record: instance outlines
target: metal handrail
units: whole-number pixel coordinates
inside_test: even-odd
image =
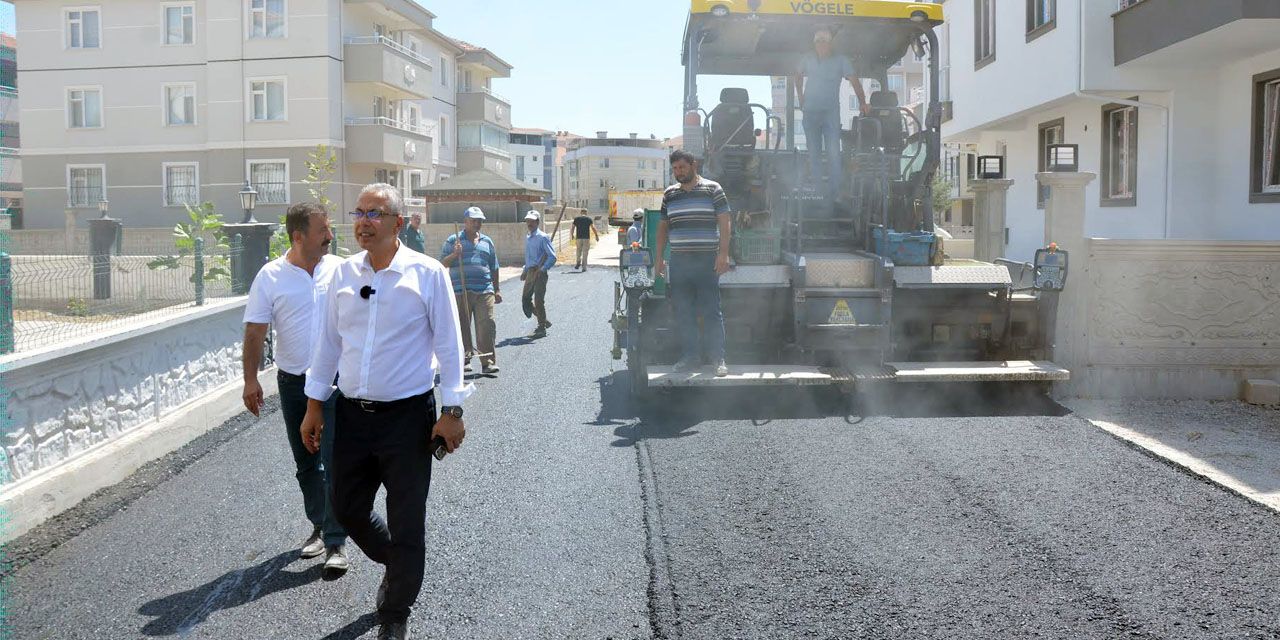
[[[349,117],[345,119],[345,125],[356,126],[385,126],[412,133],[425,136],[433,136],[435,127],[433,125],[413,125],[402,122],[394,118],[386,117]]]
[[[385,36],[381,35],[374,35],[370,36],[354,36],[348,37],[344,40],[345,44],[380,44],[394,50],[411,58],[430,69],[434,69],[432,62],[420,54]]]
[[[477,87],[464,90],[458,92],[461,96],[470,93],[477,93],[484,94],[495,99],[503,102],[510,106],[510,100],[486,87]]]

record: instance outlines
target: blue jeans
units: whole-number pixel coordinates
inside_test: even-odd
[[[677,252],[672,251],[669,262],[670,294],[675,314],[676,330],[681,339],[682,357],[698,363],[705,354],[714,365],[725,358],[725,332],[720,303],[719,275],[715,271],[716,251]],[[699,330],[699,317],[702,321],[701,337]]]
[[[804,110],[802,122],[808,151],[810,179],[817,185],[821,179],[820,167],[823,149],[826,153],[829,184],[832,193],[839,193],[841,174],[840,136],[841,132],[840,113],[838,109]]]
[[[308,399],[304,392],[305,377],[277,371],[281,409],[290,446],[296,467],[296,477],[303,496],[303,503],[306,516],[313,525],[321,528],[325,546],[344,545],[347,534],[336,518],[331,507],[328,486],[327,471],[332,465],[332,451],[336,428],[335,413],[336,391],[323,406],[324,427],[321,439],[321,448],[318,454],[309,453],[303,445],[300,429],[307,407]]]

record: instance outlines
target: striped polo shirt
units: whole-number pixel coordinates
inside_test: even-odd
[[[661,218],[668,223],[669,244],[673,252],[717,251],[720,241],[718,225],[719,216],[731,214],[726,194],[718,183],[699,177],[697,184],[692,189],[684,190],[679,183],[665,189],[661,207]]]
[[[474,243],[467,239],[465,233],[449,235],[441,248],[441,259],[451,254],[460,234],[462,238],[463,250],[461,265],[456,264],[449,269],[455,293],[462,293],[462,282],[460,267],[465,268],[466,290],[477,293],[492,293],[494,289],[492,279],[492,272],[498,269],[497,252],[492,240],[483,233],[479,233]]]

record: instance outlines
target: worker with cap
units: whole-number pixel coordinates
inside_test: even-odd
[[[633,213],[633,222],[627,229],[628,245],[643,243],[643,228],[644,208],[637,208]]]
[[[527,316],[532,312],[538,318],[538,325],[532,337],[543,337],[552,323],[546,319],[545,298],[549,269],[556,264],[556,253],[552,245],[551,238],[547,233],[541,230],[541,216],[537,211],[529,210],[524,218],[529,231],[525,247],[525,261],[521,279],[524,283],[523,301]]]
[[[421,253],[425,254],[425,246],[423,234],[421,233],[420,228],[422,217],[420,213],[415,212],[410,215],[409,222],[405,225],[398,235],[400,242],[409,248]]]
[[[823,27],[814,33],[814,51],[802,58],[794,81],[803,118],[802,122],[809,158],[809,178],[816,185],[824,178],[819,167],[824,151],[827,159],[827,191],[837,195],[840,189],[841,171],[840,139],[841,127],[840,86],[845,78],[851,83],[863,115],[868,115],[869,109],[861,82],[855,74],[850,58],[833,53],[833,33]]]
[[[496,327],[494,316],[494,305],[502,302],[500,291],[498,253],[492,239],[480,231],[486,217],[481,208],[473,206],[465,210],[463,231],[449,236],[444,242],[440,255],[442,264],[449,269],[460,316],[460,326],[465,357],[465,369],[470,371],[472,355],[478,355],[484,374],[498,374],[495,349]],[[472,337],[473,325],[475,333],[474,349]]]

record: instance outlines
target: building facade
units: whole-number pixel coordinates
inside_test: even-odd
[[[12,228],[23,228],[22,171],[20,155],[21,142],[19,122],[20,110],[17,88],[16,38],[8,34],[0,34],[0,210],[9,214],[9,223]]]
[[[556,161],[557,143],[555,132],[539,129],[515,128],[509,134],[509,152],[512,158],[510,176],[519,181],[534,187],[549,190],[553,201],[559,201],[560,195],[558,186]]]
[[[593,215],[609,215],[608,195],[612,191],[665,188],[668,180],[668,153],[662,141],[653,137],[641,139],[636,133],[627,138],[608,138],[607,132],[601,131],[593,138],[569,138],[566,143],[564,161],[564,197],[569,206],[585,208]]]
[[[307,160],[319,145],[328,145],[338,160],[327,194],[342,211],[353,206],[358,189],[370,181],[387,181],[406,192],[457,172],[461,156],[456,126],[468,116],[457,92],[469,51],[433,29],[434,15],[412,0],[238,0],[219,2],[124,0],[94,4],[66,1],[16,0],[17,19],[24,50],[18,60],[18,80],[31,87],[21,110],[30,134],[22,146],[26,174],[40,177],[23,185],[26,227],[55,228],[96,216],[100,199],[109,201],[110,213],[132,227],[167,227],[186,217],[185,205],[209,201],[230,220],[239,214],[239,192],[248,181],[258,192],[258,219],[274,221],[291,203],[307,199]]]
[[[508,148],[511,125],[511,102],[493,90],[493,79],[510,77],[512,66],[487,49],[462,41],[456,41],[462,51],[457,60],[458,75],[457,90],[458,143],[457,158],[459,172],[486,169],[502,175],[510,174],[511,154]]]
[[[943,135],[954,156],[1003,155],[1013,185],[1008,195],[1008,256],[1027,260],[1043,241],[1043,205],[1048,193],[1035,182],[1035,173],[1044,169],[1049,144],[1079,144],[1079,169],[1099,175],[1086,189],[1088,235],[1124,239],[1169,238],[1232,240],[1280,240],[1280,37],[1280,4],[1229,0],[1211,3],[1171,0],[947,0],[943,83],[944,113]]]

